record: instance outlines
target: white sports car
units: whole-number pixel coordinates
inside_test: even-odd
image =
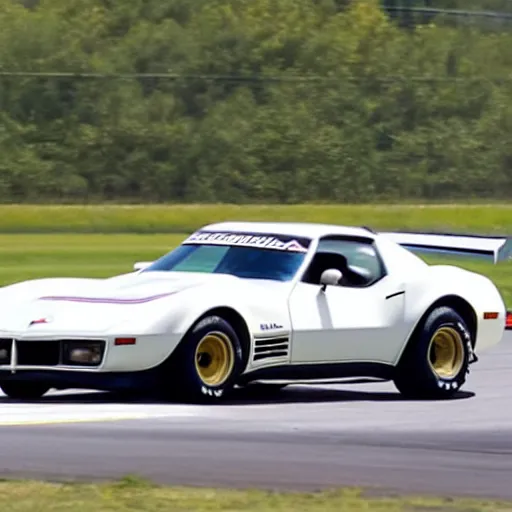
[[[499,290],[488,278],[453,266],[430,266],[413,253],[413,249],[488,256],[496,261],[511,257],[510,239],[399,233],[375,233],[371,229],[318,224],[238,222],[209,225],[190,235],[182,244],[153,263],[135,264],[135,272],[106,279],[56,278],[25,281],[0,288],[0,387],[10,398],[36,399],[52,388],[81,388],[105,390],[155,390],[164,395],[194,401],[223,399],[233,387],[257,381],[272,381],[279,386],[295,382],[392,380],[403,396],[419,398],[450,398],[465,382],[470,364],[476,360],[476,354],[501,342],[509,318]]]

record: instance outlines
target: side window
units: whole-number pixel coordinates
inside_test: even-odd
[[[304,277],[304,281],[313,284],[319,284],[321,273],[328,268],[336,268],[342,272],[343,276],[340,286],[357,287],[363,287],[371,285],[385,275],[385,270],[375,246],[370,242],[349,239],[329,238],[320,241],[315,255]]]

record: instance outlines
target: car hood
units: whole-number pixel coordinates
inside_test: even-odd
[[[46,279],[23,282],[0,290],[0,332],[24,333],[28,336],[52,335],[63,332],[81,334],[100,333],[122,323],[123,319],[132,318],[135,312],[142,318],[150,319],[160,311],[168,311],[170,300],[176,300],[179,292],[192,288],[208,285],[220,286],[222,290],[228,285],[259,286],[229,275],[194,273],[143,272],[124,275],[106,279]]]

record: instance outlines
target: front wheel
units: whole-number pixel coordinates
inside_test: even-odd
[[[170,375],[166,379],[166,385],[170,385],[171,389],[166,389],[168,396],[177,396],[191,402],[206,402],[217,401],[225,397],[232,389],[242,370],[243,362],[243,357],[241,344],[236,332],[227,321],[217,316],[210,316],[199,321],[194,327],[190,333],[182,342],[173,356],[169,371]]]
[[[10,398],[20,400],[34,400],[40,398],[49,391],[50,387],[43,384],[30,382],[14,382],[5,382],[0,385],[1,390]]]
[[[394,381],[396,387],[405,397],[417,399],[442,399],[452,397],[465,383],[472,352],[472,343],[471,334],[465,321],[456,311],[448,307],[439,307],[431,312],[414,338],[410,340],[399,363]]]

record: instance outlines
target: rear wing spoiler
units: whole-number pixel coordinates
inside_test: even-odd
[[[380,234],[388,237],[400,245],[412,251],[439,254],[448,254],[462,256],[470,256],[483,258],[493,262],[495,264],[506,261],[512,262],[512,238],[503,236],[488,236],[446,233],[404,232],[381,232]],[[512,332],[512,311],[507,311],[506,316],[505,330]]]
[[[483,258],[493,262],[495,264],[505,261],[512,261],[512,238],[504,236],[489,236],[465,234],[443,233],[411,232],[381,232],[380,234],[390,238],[391,240],[412,251],[439,254],[449,254],[461,256],[470,256]]]

